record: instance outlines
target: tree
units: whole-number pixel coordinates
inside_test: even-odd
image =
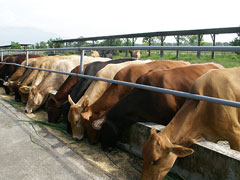
[[[11,49],[22,49],[21,45],[17,42],[11,41]]]
[[[240,33],[238,33],[238,37],[237,37],[232,41],[230,43],[231,46],[240,46]],[[235,52],[238,54],[240,54],[240,52]]]
[[[184,36],[180,37],[180,44],[187,45],[189,45],[193,46],[198,45],[198,35],[186,35],[188,36]],[[200,45],[205,45],[205,43],[203,39],[204,38],[201,38]]]
[[[64,43],[55,43],[54,45],[53,41],[56,40],[63,40],[61,38],[57,38],[53,39],[52,38],[48,40],[47,43],[48,47],[51,48],[55,48],[53,47],[58,48],[64,48],[64,46],[65,48]]]
[[[144,37],[142,43],[143,41],[143,44],[148,46],[149,44],[149,37]],[[158,37],[152,37],[150,38],[151,44],[156,44],[157,42]]]

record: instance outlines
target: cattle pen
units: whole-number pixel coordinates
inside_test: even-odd
[[[84,75],[83,72],[84,52],[87,50],[164,50],[168,51],[172,50],[177,51],[219,51],[236,52],[240,52],[240,46],[226,46],[228,47],[216,46],[212,47],[208,46],[203,47],[189,46],[180,47],[178,46],[147,46],[149,47],[143,46],[122,46],[120,47],[88,47],[66,48],[60,48],[38,49],[12,50],[1,50],[1,62],[3,59],[4,53],[8,51],[18,52],[22,52],[26,53],[26,65],[22,65],[13,63],[0,62],[2,64],[8,64],[14,65],[20,67],[38,70],[43,71],[47,71],[53,73],[58,73],[71,76],[76,76],[81,78],[85,78],[89,79],[102,81],[124,85],[133,87],[157,92],[170,94],[187,98],[204,101],[240,108],[240,102],[231,101],[224,99],[215,98],[211,97],[198,95],[184,92],[161,88],[139,84],[113,80],[108,79],[104,78],[100,78],[95,76]],[[81,54],[79,61],[81,74],[63,72],[61,71],[57,71],[46,69],[32,67],[28,65],[28,56],[29,52],[40,51],[63,51],[68,50],[76,51]],[[146,137],[149,133],[149,127],[155,126],[161,130],[163,126],[148,124],[147,126],[142,123],[138,123],[135,128],[134,126],[133,128],[137,135],[141,136],[145,135]],[[139,156],[141,156],[139,153],[139,149],[141,149],[143,145],[143,142],[137,145],[133,142],[129,142],[129,145],[120,145],[129,151]],[[206,152],[211,151],[211,148],[206,148],[200,143],[198,143],[193,146],[197,146],[196,149],[201,149],[198,151]],[[185,177],[193,178],[196,176],[188,174],[194,174],[188,169],[184,169],[186,170],[182,171]],[[175,170],[176,172],[181,174],[181,165],[184,164],[184,159],[178,166]],[[240,163],[239,162],[240,159],[238,154],[237,157],[232,159],[237,159],[237,164],[234,160],[233,166]],[[207,178],[211,179],[214,177],[209,174]],[[233,170],[233,174],[238,172],[235,170]],[[143,137],[144,141],[147,139]],[[219,157],[224,159],[225,157]]]

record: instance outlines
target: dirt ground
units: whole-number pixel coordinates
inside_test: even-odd
[[[87,141],[87,139],[83,139],[82,141],[76,141],[72,139],[70,135],[64,133],[58,130],[55,130],[46,126],[38,128],[39,125],[34,125],[35,128],[38,134],[44,138],[45,134],[41,132],[41,128],[46,128],[48,133],[50,133],[56,137],[67,146],[73,150],[81,157],[95,165],[114,179],[131,180],[135,180],[140,179],[141,172],[142,160],[132,155],[126,153],[118,149],[117,148],[110,152],[106,152],[102,151],[99,144],[95,145],[90,145]],[[25,105],[14,101],[14,96],[6,95],[4,90],[0,87],[0,95],[3,99],[7,101],[21,112],[24,113]],[[42,109],[30,114],[25,114],[33,120],[42,121],[47,122],[47,113]]]

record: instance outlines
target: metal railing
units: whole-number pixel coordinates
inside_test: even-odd
[[[192,51],[223,51],[240,52],[240,46],[232,46],[222,47],[224,46],[219,47],[215,46],[216,47],[208,46],[203,47],[187,46],[182,47],[176,46],[164,46],[166,47],[160,46],[130,46],[126,47],[90,47],[68,48],[62,48],[40,49],[35,49],[17,50],[13,50],[11,51],[22,52],[26,52],[26,65],[22,65],[14,63],[12,63],[0,62],[2,64],[17,65],[15,66],[26,68],[38,70],[51,72],[54,73],[58,73],[66,75],[76,76],[81,78],[85,78],[94,80],[98,80],[117,84],[129,86],[136,88],[158,92],[170,94],[183,97],[197,100],[201,100],[224,105],[240,108],[240,102],[237,102],[223,99],[206,96],[204,96],[173,90],[156,87],[133,83],[115,80],[108,79],[94,76],[84,75],[83,72],[84,50],[140,50],[169,50]],[[31,51],[53,51],[60,50],[75,50],[80,51],[81,56],[80,57],[80,70],[81,74],[71,73],[47,69],[37,68],[29,66],[28,65],[28,52]],[[4,50],[1,51],[1,62],[3,58],[3,54]]]

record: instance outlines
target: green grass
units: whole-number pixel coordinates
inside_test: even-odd
[[[4,98],[4,101],[10,103],[12,105],[16,105],[21,107],[25,107],[25,104],[21,103],[23,102],[18,102],[14,100],[5,100]]]
[[[176,59],[176,52],[170,52],[164,51],[164,55],[163,58],[160,58],[160,54],[159,51],[151,51],[151,56],[148,56],[148,52],[146,51],[141,51],[141,59],[163,60],[182,60],[187,61],[193,64],[200,63],[213,62],[221,64],[225,67],[227,68],[234,67],[239,67],[240,65],[240,55],[234,54],[236,53],[222,52],[215,52],[215,57],[213,60],[211,57],[211,52],[201,52],[201,56],[199,60],[196,56],[196,53],[192,52],[180,52],[179,57],[180,58]],[[125,52],[121,53],[117,54],[119,55],[113,57],[114,59],[127,57],[125,56]],[[128,53],[128,57],[130,57],[130,56]]]

